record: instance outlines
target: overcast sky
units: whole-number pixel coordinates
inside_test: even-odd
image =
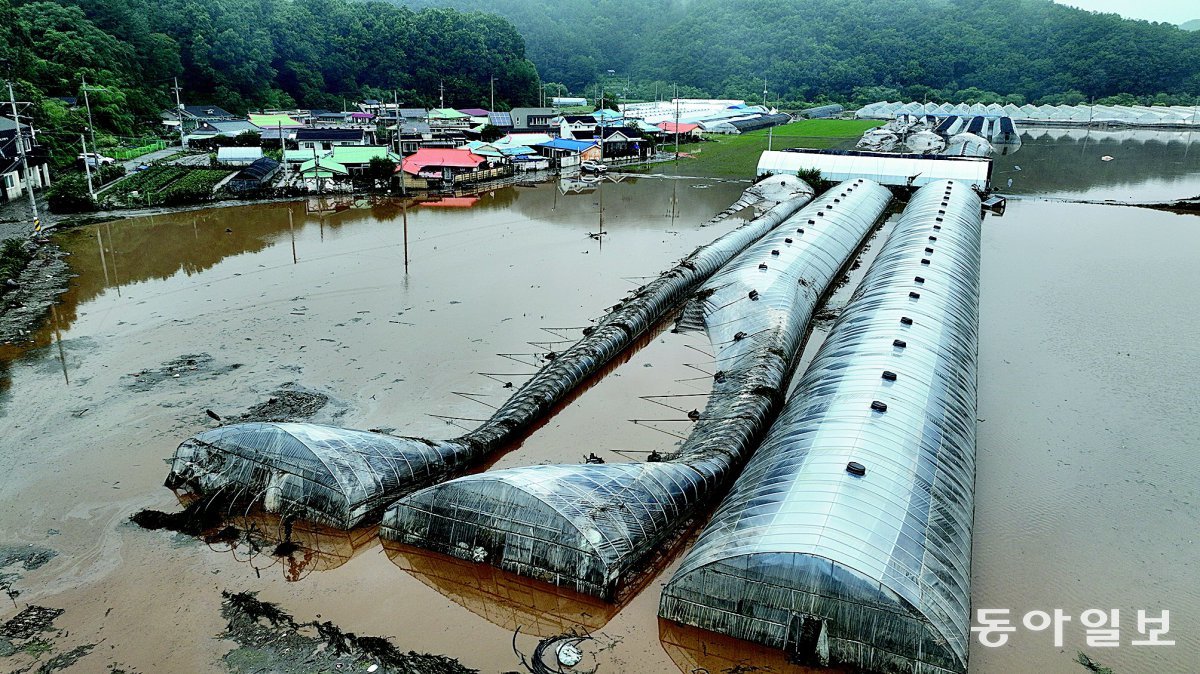
[[[1131,18],[1166,22],[1177,24],[1193,19],[1200,18],[1200,4],[1193,0],[1056,0],[1060,3],[1092,11],[1115,13]]]

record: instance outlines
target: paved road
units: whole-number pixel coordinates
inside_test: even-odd
[[[140,165],[144,163],[148,164],[156,160],[164,158],[180,151],[179,147],[167,147],[167,148],[150,153],[134,159],[122,162],[127,172],[132,173]]]

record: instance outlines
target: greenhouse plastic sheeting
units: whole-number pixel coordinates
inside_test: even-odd
[[[261,501],[268,511],[349,529],[407,492],[435,482],[461,470],[509,442],[549,412],[574,389],[650,329],[726,263],[802,208],[812,198],[813,188],[794,176],[776,176],[750,187],[740,200],[714,218],[713,223],[732,218],[747,206],[757,206],[767,211],[688,255],[681,263],[634,292],[586,330],[583,338],[545,365],[481,426],[457,439],[435,441],[302,423],[242,423],[206,431],[181,443],[173,456],[166,486],[200,495],[235,501]]]
[[[1140,128],[1162,128],[1175,129],[1200,127],[1200,106],[1050,105],[1039,106],[1028,104],[1024,106],[991,104],[984,106],[980,104],[936,104],[876,102],[867,105],[855,112],[856,118],[879,119],[891,119],[904,115],[958,115],[995,117],[1006,116],[1036,125],[1074,126],[1113,125]]]
[[[809,664],[842,665],[873,672],[965,673],[970,627],[970,569],[975,457],[977,326],[981,218],[979,197],[962,183],[946,181],[919,189],[760,447],[664,589],[659,611],[663,618],[783,649]]]
[[[704,327],[713,346],[717,372],[709,401],[680,450],[665,462],[523,467],[463,477],[412,494],[390,507],[383,516],[382,537],[481,562],[610,599],[637,566],[736,473],[782,404],[798,350],[817,302],[852,259],[891,199],[889,191],[877,184],[860,179],[837,185],[732,261],[703,285],[681,315],[680,328]]]

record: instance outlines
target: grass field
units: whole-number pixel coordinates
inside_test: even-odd
[[[693,175],[735,178],[753,178],[761,152],[768,149],[768,129],[737,135],[709,137],[713,140],[680,145],[680,151],[694,156],[679,160],[679,172]],[[771,148],[777,150],[800,147],[813,149],[844,148],[850,149],[866,130],[884,124],[874,120],[803,120],[775,128],[770,133]],[[669,137],[662,147],[665,151],[674,151]]]

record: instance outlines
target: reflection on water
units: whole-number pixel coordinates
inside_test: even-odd
[[[543,638],[563,634],[574,630],[586,633],[600,631],[622,607],[568,589],[503,571],[490,565],[477,564],[384,540],[383,545],[393,563],[425,584],[496,626],[511,632],[520,629],[521,633]]]
[[[218,552],[226,552],[238,561],[253,567],[256,576],[278,566],[286,582],[297,582],[308,578],[312,573],[337,569],[378,543],[378,526],[365,527],[344,531],[305,521],[284,521],[268,513],[254,513],[247,515],[231,517],[207,538],[209,547]]]
[[[659,638],[665,651],[683,674],[704,674],[761,672],[765,674],[826,674],[849,673],[851,669],[836,667],[808,667],[791,663],[783,651],[769,648],[659,618]]]
[[[1200,133],[1180,131],[1061,129],[1023,127],[1020,153],[994,156],[992,184],[1004,194],[1087,200],[1109,200],[1121,202],[1159,202],[1200,196]]]

